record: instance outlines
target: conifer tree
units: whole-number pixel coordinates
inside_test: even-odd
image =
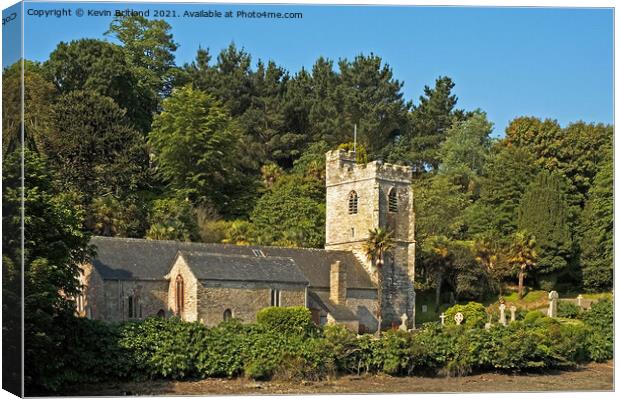
[[[583,212],[581,216],[580,235],[582,274],[583,285],[587,290],[600,291],[613,288],[613,248],[614,244],[613,215],[613,160],[609,154],[596,176]]]
[[[526,230],[535,237],[538,256],[537,267],[538,274],[558,274],[566,271],[574,255],[574,251],[571,227],[573,215],[567,200],[565,179],[557,173],[553,173],[543,170],[536,177],[528,187],[519,203],[517,223],[519,230]]]

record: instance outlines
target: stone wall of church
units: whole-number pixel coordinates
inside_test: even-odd
[[[112,322],[117,322],[156,316],[162,309],[166,314],[170,314],[167,304],[168,281],[162,280],[103,280],[90,264],[81,266],[83,271],[80,277],[81,283],[85,286],[84,295],[84,312],[79,312],[80,316]],[[132,304],[131,313],[129,308]]]
[[[354,312],[359,319],[359,326],[360,332],[375,332],[377,328],[376,310],[377,306],[377,294],[375,290],[363,289],[348,289],[347,294],[346,306]]]
[[[199,286],[198,319],[209,326],[217,325],[224,320],[224,313],[227,309],[231,311],[233,317],[245,323],[254,323],[258,312],[263,308],[271,306],[271,289],[278,289],[280,293],[280,306],[306,306],[306,290],[305,286],[293,284],[246,282],[227,282],[201,281]]]
[[[199,320],[198,313],[198,290],[200,285],[197,279],[191,271],[182,256],[178,256],[169,273],[166,277],[168,278],[167,286],[168,294],[168,308],[174,314],[179,316],[186,321],[195,321]],[[183,310],[177,309],[176,301],[177,295],[177,276],[181,276],[183,283]]]
[[[102,320],[106,313],[105,298],[105,290],[104,281],[94,267],[89,263],[81,266],[81,272],[79,278],[82,288],[84,303],[82,309],[78,309],[78,315],[82,317],[87,317],[95,319]]]

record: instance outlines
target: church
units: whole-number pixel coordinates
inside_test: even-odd
[[[326,153],[326,240],[324,249],[287,248],[266,246],[246,246],[106,237],[93,237],[91,241],[97,254],[83,266],[80,278],[84,293],[77,299],[78,314],[85,317],[114,322],[141,319],[154,316],[165,317],[177,316],[186,321],[197,321],[212,327],[232,317],[246,323],[255,322],[258,311],[268,306],[304,306],[309,309],[316,324],[339,323],[356,332],[373,332],[377,330],[378,281],[376,266],[366,258],[363,247],[370,230],[380,227],[392,230],[394,247],[385,257],[383,269],[382,312],[382,328],[401,324],[401,315],[407,315],[410,328],[415,315],[414,269],[415,253],[413,195],[411,187],[411,167],[374,161],[364,164],[357,164],[354,151],[335,150]]]

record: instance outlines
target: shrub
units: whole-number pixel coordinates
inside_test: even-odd
[[[534,310],[527,312],[523,320],[525,324],[533,324],[533,323],[540,318],[545,317],[544,313],[538,310]]]
[[[487,320],[488,317],[485,308],[482,304],[475,302],[469,302],[468,304],[464,305],[457,304],[447,309],[445,312],[447,319],[447,324],[452,325],[456,324],[454,320],[455,314],[459,312],[463,314],[464,318],[463,325],[469,328],[482,328]]]
[[[559,301],[558,304],[557,313],[558,317],[576,319],[581,312],[581,308],[577,305],[567,301]]]
[[[366,334],[359,336],[347,330],[344,326],[334,325],[324,327],[324,341],[325,349],[331,356],[335,369],[342,372],[359,374],[363,372],[367,373],[378,372],[382,366],[382,361],[381,354],[382,350],[381,341],[370,334]]]
[[[305,336],[315,335],[317,331],[316,325],[313,323],[310,310],[302,306],[296,307],[270,307],[260,310],[257,315],[257,323],[271,330],[283,333],[301,334]]]
[[[204,325],[197,322],[190,323],[184,322],[176,318],[167,319],[155,318],[149,318],[143,321],[126,323],[122,327],[119,345],[128,351],[133,361],[137,366],[134,372],[150,377],[181,378],[198,376],[198,371],[196,367],[196,361],[201,353],[208,349],[205,345],[205,338],[208,334],[208,330]]]
[[[613,331],[613,303],[609,300],[602,300],[592,305],[591,309],[581,314],[580,317],[583,321],[590,329],[591,333],[587,336],[586,343],[589,358],[595,361],[600,362],[613,358],[613,342],[614,338]]]

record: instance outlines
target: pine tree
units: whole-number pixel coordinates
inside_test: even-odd
[[[571,226],[573,216],[566,198],[566,181],[561,175],[543,170],[536,177],[528,187],[519,203],[517,223],[519,230],[525,230],[535,237],[538,256],[537,269],[538,274],[558,274],[567,270],[574,254]]]

